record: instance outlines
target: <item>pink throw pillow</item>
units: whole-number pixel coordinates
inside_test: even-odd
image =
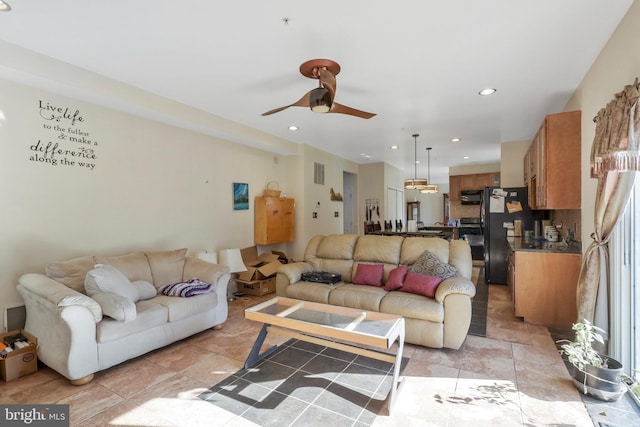
[[[435,276],[428,276],[416,273],[408,272],[405,279],[404,284],[400,290],[406,292],[422,295],[432,298],[434,298],[437,289],[439,285],[443,280],[441,277]]]
[[[387,291],[391,291],[396,290],[402,287],[407,273],[408,267],[407,265],[401,265],[391,271],[385,285],[384,289]]]
[[[381,286],[384,273],[384,268],[382,264],[358,264],[355,277],[354,276],[353,283],[355,284],[362,285]]]

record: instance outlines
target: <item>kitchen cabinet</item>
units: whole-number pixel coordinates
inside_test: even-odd
[[[451,202],[460,201],[460,193],[462,189],[462,175],[455,175],[449,177],[449,196]]]
[[[533,324],[570,330],[572,325],[577,319],[576,291],[581,265],[581,254],[569,253],[555,253],[540,251],[511,251],[508,257],[508,283],[511,293],[515,315]]]
[[[471,174],[461,175],[454,175],[449,177],[450,201],[460,201],[460,191],[465,190],[481,190],[487,187],[500,187],[500,172],[492,172],[490,173]]]
[[[525,181],[529,189],[529,204],[532,209],[581,209],[581,112],[577,111],[567,112],[547,115],[533,140],[525,159]]]
[[[254,205],[254,240],[255,244],[266,245],[293,241],[294,235],[294,213],[295,203],[293,198],[265,197],[256,197]]]

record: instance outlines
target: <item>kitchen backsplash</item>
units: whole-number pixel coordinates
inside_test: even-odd
[[[451,201],[450,204],[450,210],[449,214],[450,219],[471,218],[480,218],[480,205],[463,205],[457,201]]]
[[[567,228],[574,230],[575,239],[580,239],[581,233],[581,209],[573,209],[571,210],[554,210],[550,211],[551,215],[551,219],[555,225],[562,224],[562,228],[560,231],[562,236],[565,236]]]

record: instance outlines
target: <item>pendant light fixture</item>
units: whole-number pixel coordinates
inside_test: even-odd
[[[425,189],[420,190],[421,193],[438,193],[439,191],[439,186],[434,184],[428,184]],[[432,148],[431,147],[427,147],[426,149],[428,154],[428,182],[430,182],[430,152]]]
[[[428,188],[428,181],[423,178],[417,178],[417,138],[420,134],[413,134],[412,137],[414,137],[414,179],[408,179],[404,181],[404,189],[409,190],[424,190]]]

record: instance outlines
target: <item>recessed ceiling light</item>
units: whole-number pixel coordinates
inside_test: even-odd
[[[463,159],[466,159],[464,160],[471,158],[468,156],[464,156]]]
[[[11,8],[9,4],[2,0],[0,0],[0,11],[2,11],[7,12],[11,10]]]
[[[390,148],[390,149],[395,150],[396,150],[400,147],[397,145],[392,145]]]
[[[415,163],[418,164],[421,162],[418,160],[416,160]]]
[[[458,143],[456,142],[460,142],[463,140],[460,138],[453,138],[452,137],[451,142]]]
[[[488,88],[481,90],[479,93],[480,95],[485,96],[490,95],[496,92],[496,89],[494,88]]]
[[[295,131],[299,130],[299,127],[294,125],[292,125],[287,128],[291,131]]]
[[[360,154],[360,155],[368,159],[371,159],[371,156],[363,153]]]

